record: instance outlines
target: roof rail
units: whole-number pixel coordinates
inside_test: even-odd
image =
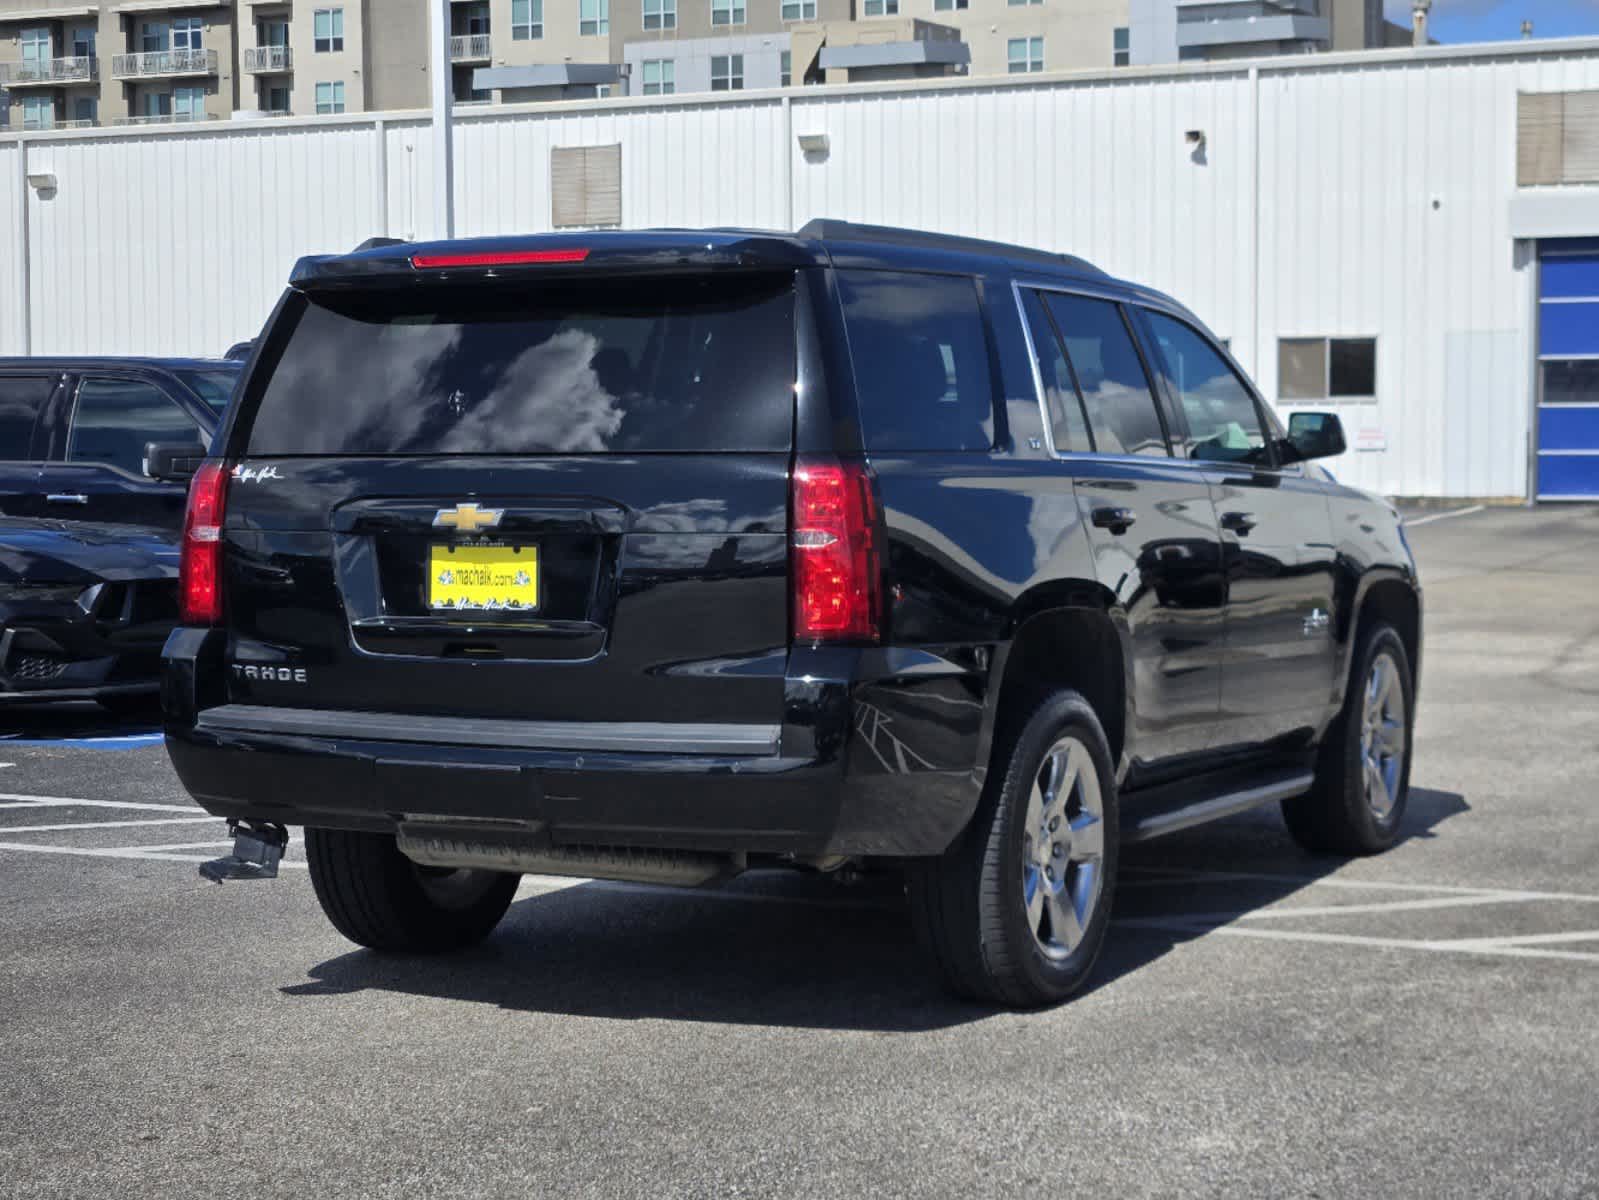
[[[798,236],[823,241],[844,241],[974,254],[1063,267],[1081,274],[1099,276],[1105,273],[1087,261],[1074,256],[989,240],[896,227],[862,224],[819,217],[808,222],[798,231]]]

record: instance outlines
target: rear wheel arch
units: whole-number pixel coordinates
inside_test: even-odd
[[[994,663],[982,758],[986,764],[999,729],[1027,717],[1041,697],[1066,689],[1078,692],[1094,710],[1104,730],[1118,775],[1126,754],[1132,692],[1126,621],[1120,620],[1097,584],[1061,597],[1069,603],[1022,606],[1011,628],[1008,644]]]

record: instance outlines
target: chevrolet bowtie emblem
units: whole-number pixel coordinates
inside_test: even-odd
[[[442,509],[437,512],[432,525],[437,528],[447,528],[466,533],[498,526],[504,514],[503,509],[484,509],[473,503],[462,503],[451,509]]]

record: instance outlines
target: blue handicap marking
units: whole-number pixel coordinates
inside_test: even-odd
[[[24,739],[8,735],[0,740],[0,744],[9,747],[57,747],[80,748],[102,751],[128,751],[161,744],[164,736],[159,732],[129,735],[92,737],[36,738]]]

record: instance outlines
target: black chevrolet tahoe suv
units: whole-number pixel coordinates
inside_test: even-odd
[[[178,617],[179,542],[189,477],[203,457],[239,378],[239,363],[193,359],[55,357],[0,359],[0,703],[95,699],[108,709],[152,711],[159,684],[162,648]]]
[[[956,991],[1019,1006],[1060,1000],[1090,973],[1108,926],[1120,846],[1277,801],[1295,838],[1319,852],[1374,853],[1394,843],[1406,804],[1421,627],[1418,577],[1396,511],[1308,462],[1344,449],[1336,416],[1301,413],[1285,430],[1219,342],[1173,300],[1060,255],[971,240],[823,221],[792,235],[733,230],[621,232],[392,246],[302,261],[264,336],[216,448],[192,487],[183,560],[183,623],[165,647],[166,740],[181,780],[208,811],[231,819],[252,854],[302,824],[312,881],[326,913],[345,936],[380,951],[438,951],[482,939],[504,915],[523,871],[696,886],[756,866],[902,870],[919,933]]]

